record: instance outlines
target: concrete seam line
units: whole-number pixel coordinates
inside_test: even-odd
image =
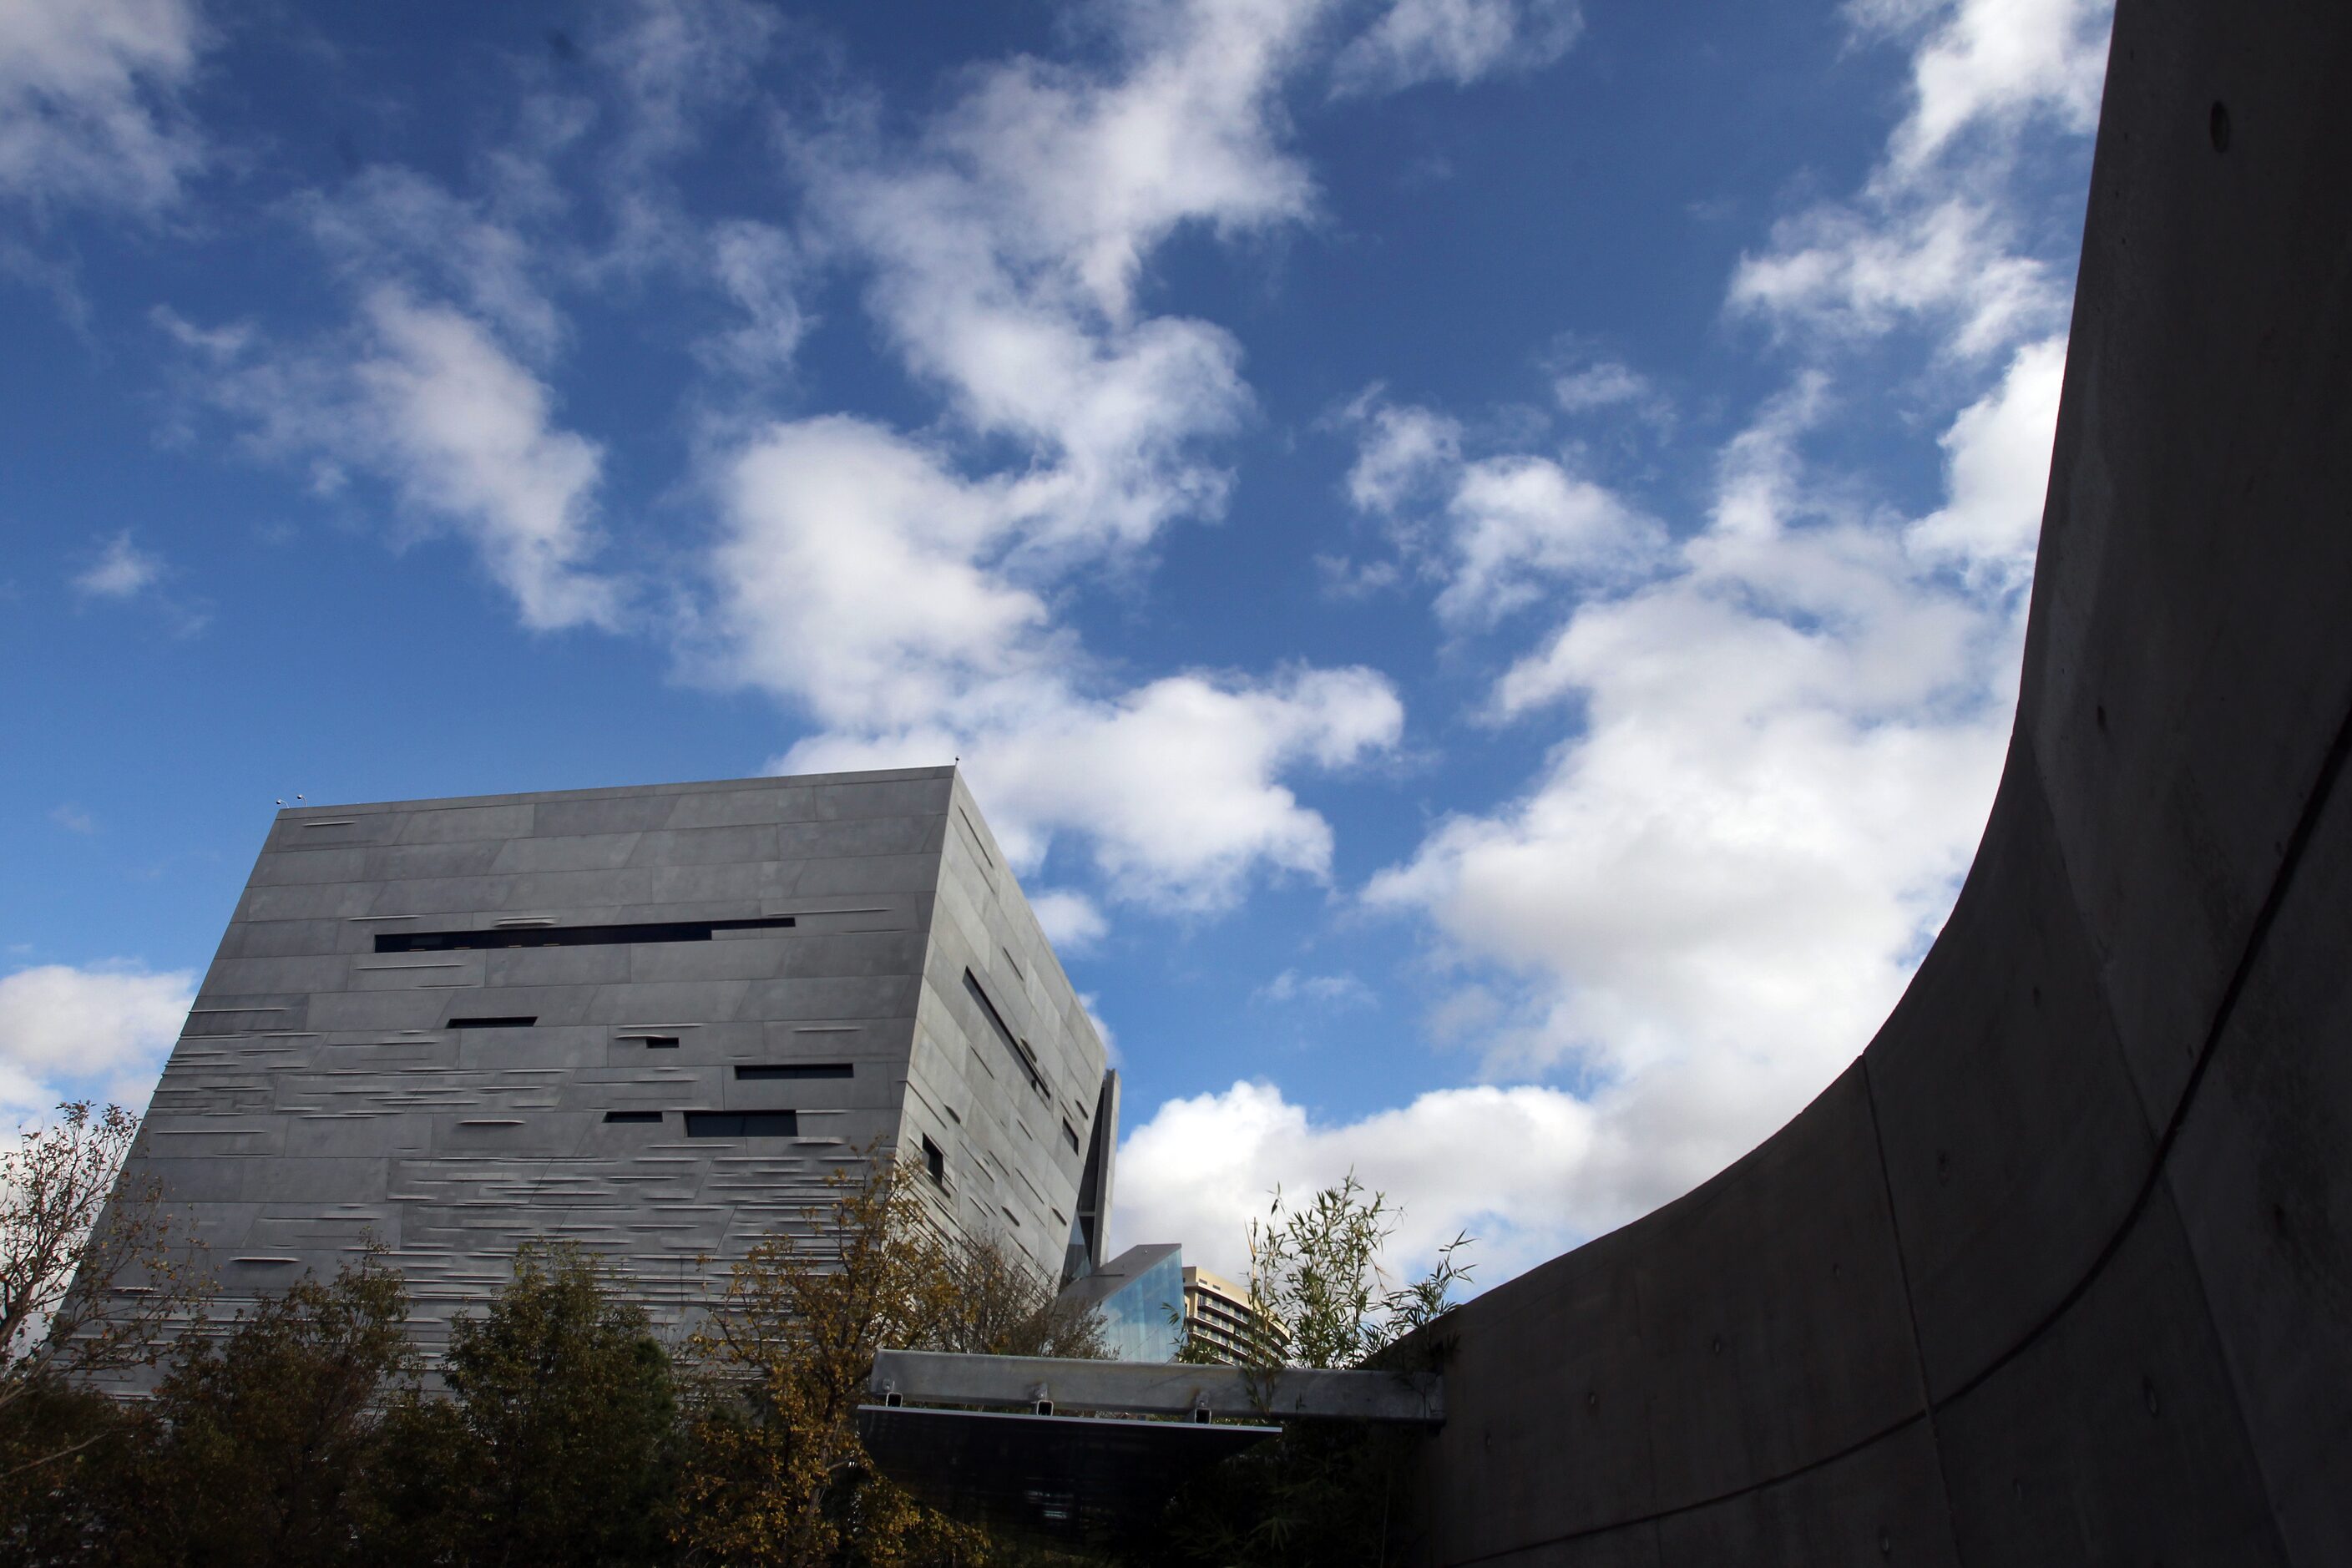
[[[1857,1059],[1862,1068],[1864,1099],[1871,1121],[1874,1152],[1881,1176],[1890,1236],[1911,1334],[1919,1398],[1946,1510],[1945,1521],[1956,1557],[1958,1552],[1958,1515],[1952,1502],[1950,1483],[1935,1417],[1936,1408],[1929,1385],[1924,1342],[1919,1327],[1916,1306],[1908,1275],[1908,1264],[1884,1144],[1884,1135],[1875,1102],[1875,1089],[1866,1049]]]
[[[1480,1555],[1449,1560],[1454,1568],[1468,1568],[1469,1564],[1492,1562],[1541,1548],[1587,1539],[1658,1522],[1675,1517],[1747,1497],[1835,1465],[1927,1419],[1927,1413],[1923,1408],[1840,1449],[1780,1473],[1707,1498],[1514,1545]]]
[[[2348,757],[2352,757],[2352,705],[2347,707],[2282,855],[2280,866],[2251,926],[2240,957],[2224,989],[2210,1025],[2132,1204],[2089,1267],[2052,1310],[2003,1352],[1947,1394],[1933,1400],[1930,1410],[1938,1410],[1968,1395],[2037,1342],[2068,1313],[2104,1272],[2139,1222],[2162,1179],[2168,1159],[2253,969]]]

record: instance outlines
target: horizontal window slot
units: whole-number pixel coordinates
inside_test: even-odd
[[[648,1049],[678,1049],[681,1043],[679,1037],[659,1036],[636,1036],[624,1037],[636,1040]]]
[[[481,1016],[454,1017],[448,1020],[446,1026],[453,1029],[479,1028],[511,1028],[534,1026],[537,1021],[536,1016]]]
[[[710,941],[716,932],[792,928],[797,923],[794,916],[692,921],[644,922],[629,924],[509,927],[466,931],[381,932],[373,936],[376,952],[467,951],[555,946],[631,944]]]
[[[687,1136],[695,1138],[797,1137],[797,1113],[788,1110],[730,1112],[709,1111],[687,1111],[685,1116]]]
[[[785,1080],[843,1079],[854,1078],[854,1065],[846,1063],[797,1063],[767,1065],[739,1065],[733,1070],[738,1080]]]
[[[657,1110],[610,1110],[605,1113],[603,1119],[605,1123],[660,1123],[664,1118],[664,1112]]]

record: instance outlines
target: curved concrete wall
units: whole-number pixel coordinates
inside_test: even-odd
[[[2116,22],[2015,734],[1997,805],[1957,909],[1902,1002],[1858,1062],[1775,1138],[1691,1195],[1472,1301],[1455,1318],[1448,1420],[1421,1475],[1424,1556],[1443,1563],[2352,1563],[2352,787],[2340,778],[2352,729],[2352,9],[2125,0]]]

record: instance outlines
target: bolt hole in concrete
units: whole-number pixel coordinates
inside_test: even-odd
[[[2211,105],[2209,116],[2209,132],[2214,150],[2218,153],[2226,153],[2231,142],[2231,126],[2229,112],[2225,105],[2216,100]]]

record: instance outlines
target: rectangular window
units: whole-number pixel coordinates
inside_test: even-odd
[[[1051,1100],[1050,1092],[1024,1043],[1017,1038],[971,970],[967,968],[964,973],[964,984],[996,1035],[1025,1075],[1033,1089],[1041,1099]]]
[[[711,921],[593,925],[511,927],[448,931],[404,931],[378,933],[374,940],[376,952],[434,952],[709,941],[719,931],[792,928],[797,923],[793,916],[779,916]]]
[[[797,1136],[796,1112],[788,1110],[730,1112],[709,1111],[687,1111],[685,1117],[687,1136],[697,1138],[745,1138]]]
[[[639,1039],[646,1049],[675,1049],[679,1047],[681,1039],[677,1037],[661,1036],[633,1037]]]
[[[448,1020],[446,1026],[454,1029],[529,1027],[536,1025],[536,1016],[484,1016],[454,1017]]]
[[[604,1120],[605,1123],[658,1123],[663,1121],[664,1113],[658,1110],[611,1110],[604,1113]]]
[[[926,1134],[920,1138],[926,1168],[930,1179],[936,1184],[944,1186],[944,1152]]]
[[[845,1063],[795,1063],[786,1064],[739,1065],[734,1069],[734,1077],[740,1080],[788,1080],[842,1079],[854,1078],[854,1065]]]
[[[1062,1132],[1068,1146],[1074,1153],[1079,1152],[1081,1148],[1078,1133],[1066,1117],[1061,1123]]]

